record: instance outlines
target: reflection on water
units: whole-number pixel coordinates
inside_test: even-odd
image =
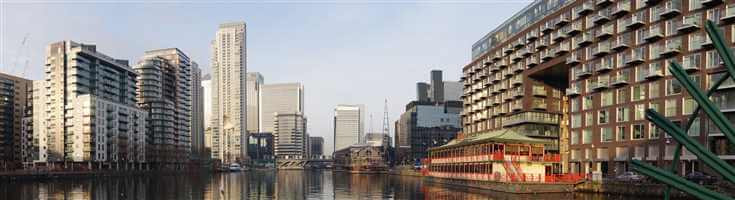
[[[631,199],[627,197],[611,197],[607,195],[573,194],[515,195],[429,183],[418,178],[372,174],[333,173],[329,171],[277,171],[272,170],[237,173],[160,175],[90,178],[34,181],[0,181],[0,199],[66,199],[77,200],[96,199],[100,200],[117,199],[132,199],[139,200],[152,199],[179,200],[196,199],[219,200],[248,199],[439,199],[549,199]]]

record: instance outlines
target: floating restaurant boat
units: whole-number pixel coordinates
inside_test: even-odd
[[[504,129],[495,131],[481,132],[466,136],[462,135],[445,145],[429,149],[429,157],[423,161],[425,165],[422,171],[422,175],[434,178],[438,181],[447,183],[474,186],[481,188],[506,192],[521,193],[568,192],[573,191],[574,185],[582,181],[585,176],[577,174],[561,174],[559,169],[561,159],[559,154],[545,152],[545,144],[549,144],[550,140],[545,140],[527,137],[510,129]]]

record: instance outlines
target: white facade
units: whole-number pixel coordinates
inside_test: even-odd
[[[261,132],[269,132],[274,133],[274,120],[277,113],[304,113],[303,99],[304,95],[304,89],[301,83],[284,83],[282,84],[267,84],[262,86],[261,101],[261,121],[260,123],[262,127]]]
[[[212,124],[213,144],[212,155],[215,159],[219,159],[225,163],[239,162],[247,159],[247,150],[245,141],[247,137],[246,102],[246,77],[247,69],[246,38],[246,24],[242,22],[229,23],[221,24],[212,43],[213,54],[212,59]]]
[[[262,126],[260,123],[261,98],[262,86],[264,83],[264,78],[260,73],[256,72],[248,72],[247,76],[247,130],[251,133],[260,132]]]
[[[308,142],[308,136],[306,133],[306,120],[301,113],[279,113],[274,118],[274,154],[277,159],[297,160],[304,159],[308,152],[307,148]]]
[[[361,142],[364,136],[366,123],[365,119],[366,113],[365,105],[338,105],[334,111],[334,151],[349,147],[351,145],[356,144]]]
[[[47,49],[47,55],[45,71],[45,80],[36,89],[41,90],[37,99],[34,93],[34,100],[39,99],[38,103],[34,102],[34,120],[39,126],[34,125],[34,135],[39,141],[39,162],[57,162],[70,161],[74,162],[137,163],[145,163],[145,112],[136,105],[136,73],[130,68],[126,60],[118,60],[97,52],[95,46],[76,43],[72,41],[64,41],[51,44]]]
[[[201,83],[203,100],[203,110],[204,128],[206,131],[206,129],[211,127],[212,107],[212,96],[211,77],[208,73],[207,75],[203,76]]]

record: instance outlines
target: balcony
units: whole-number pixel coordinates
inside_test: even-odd
[[[533,54],[533,53],[525,48],[524,48],[520,50],[519,51],[520,56],[525,57],[526,57]]]
[[[551,22],[548,22],[542,26],[541,27],[541,32],[548,34],[550,32],[554,30],[554,27],[549,23]]]
[[[513,102],[511,105],[512,112],[513,111],[521,111],[522,109],[522,104],[519,102]]]
[[[502,54],[500,52],[496,52],[493,56],[492,59],[493,61],[497,61],[502,59]]]
[[[504,117],[502,121],[503,121],[502,126],[508,126],[525,123],[534,123],[547,124],[558,125],[560,118],[558,114],[547,113],[539,112],[524,112]]]
[[[650,29],[646,35],[645,35],[644,39],[649,42],[652,42],[657,40],[663,38],[664,35],[660,27],[656,27],[651,29]]]
[[[542,50],[546,48],[547,46],[548,48],[548,42],[543,39],[536,41],[536,50]]]
[[[583,27],[581,23],[582,21],[579,21],[580,23],[573,23],[570,27],[566,32],[567,35],[571,36],[575,35],[579,33],[583,30]]]
[[[564,40],[567,36],[567,34],[561,31],[557,31],[557,32],[552,33],[552,40],[556,42],[558,42]]]
[[[631,42],[627,40],[621,39],[617,39],[619,40],[616,40],[612,48],[614,50],[619,52],[628,48],[631,46]]]
[[[649,80],[657,79],[663,77],[663,73],[662,70],[658,69],[656,70],[651,70],[646,74],[645,78]]]
[[[567,12],[567,15],[563,15],[555,22],[555,26],[557,27],[561,27],[571,22],[571,17],[570,17]]]
[[[569,45],[567,42],[566,44],[562,44],[556,49],[555,54],[556,56],[560,56],[565,54],[569,52]]]
[[[507,47],[503,48],[503,52],[506,54],[511,54],[514,50],[514,48],[513,48],[509,46],[510,47]]]
[[[599,81],[595,82],[592,82],[591,87],[594,90],[603,90],[608,88],[608,82],[606,81]]]
[[[626,75],[620,75],[620,74],[614,78],[613,79],[611,83],[612,85],[617,87],[626,85],[630,84],[628,82],[628,76]]]
[[[534,86],[532,89],[532,94],[535,96],[543,97],[547,96],[547,92],[545,88],[543,87]]]
[[[693,31],[699,29],[701,24],[701,19],[698,17],[688,16],[686,17],[685,17],[682,23],[682,25],[677,28],[677,31],[680,32],[684,33]]]
[[[611,14],[617,17],[622,16],[630,12],[630,2],[624,4],[623,2],[619,2],[613,10]]]
[[[680,3],[676,3],[673,1],[668,1],[662,9],[664,9],[658,14],[663,18],[670,18],[680,14],[681,13],[680,8],[681,8],[681,4]]]
[[[572,88],[567,88],[566,91],[566,95],[571,97],[580,95],[579,89],[575,87],[570,87]]]
[[[717,5],[723,2],[721,1],[723,0],[701,0],[700,3],[705,7],[709,7]]]
[[[514,41],[513,46],[515,49],[519,49],[522,48],[525,44],[524,42],[526,41],[521,38],[520,38],[515,42]]]
[[[644,4],[649,5],[649,6],[654,5],[660,1],[661,0],[643,0]]]
[[[665,50],[661,52],[661,56],[670,56],[675,55],[679,53],[680,53],[681,49],[681,45],[679,44],[672,44],[670,45],[666,45],[666,46]]]
[[[607,15],[603,14],[598,14],[592,17],[592,22],[599,25],[602,24],[606,23],[606,22],[610,21],[609,17]]]
[[[726,22],[731,22],[735,20],[735,4],[728,4],[730,5],[726,5],[725,13],[724,14],[720,19],[721,21]]]
[[[537,31],[532,31],[526,34],[526,39],[527,43],[530,43],[536,40],[537,38],[538,40],[538,35]]]
[[[625,64],[628,65],[632,65],[639,64],[644,62],[644,58],[642,54],[640,54],[634,53],[629,60],[625,60]]]
[[[601,63],[596,69],[596,72],[601,73],[602,73],[612,70],[612,66],[609,64],[604,63],[604,60],[602,65]]]
[[[635,29],[644,25],[645,25],[645,23],[643,17],[639,17],[639,15],[633,15],[635,16],[631,16],[630,20],[626,24],[626,29],[631,30]]]
[[[553,59],[554,56],[552,52],[547,50],[546,52],[542,52],[541,58],[543,61],[547,61]]]
[[[596,33],[596,37],[599,39],[603,39],[612,36],[613,32],[614,32],[613,30],[614,26],[610,25],[611,26],[605,26]]]
[[[576,8],[575,9],[578,15],[585,15],[591,13],[593,10],[594,12],[594,5],[590,2],[585,2],[585,3]]]
[[[693,72],[701,70],[694,64],[689,64],[685,62],[684,66],[682,66],[683,69],[688,72]]]
[[[596,3],[597,6],[601,7],[609,5],[613,3],[613,1],[611,0],[597,0]]]
[[[577,37],[577,46],[579,47],[583,47],[592,43],[592,38],[591,34],[587,33],[583,33],[583,34]]]
[[[580,63],[580,59],[577,56],[573,55],[566,58],[566,64],[569,65],[576,65]]]
[[[588,77],[592,75],[592,71],[588,69],[584,69],[584,68],[581,70],[576,72],[575,75],[576,76],[579,78],[581,78]]]
[[[531,57],[529,57],[526,62],[526,64],[528,68],[532,68],[538,65],[538,64],[537,60],[535,56]]]
[[[513,72],[518,73],[522,72],[523,70],[524,72],[524,69],[523,65],[515,65],[513,68]]]
[[[610,54],[610,48],[608,43],[599,43],[598,46],[592,48],[592,52],[593,56],[600,57],[608,54],[609,52]]]
[[[703,40],[701,41],[700,45],[704,48],[714,47],[713,46],[713,45],[712,41],[707,34],[704,34],[705,36]]]
[[[522,76],[513,76],[515,77],[511,78],[511,85],[515,86],[522,85]]]
[[[518,87],[518,89],[514,90],[512,94],[514,98],[520,98],[524,96],[525,94],[523,88],[524,87]]]

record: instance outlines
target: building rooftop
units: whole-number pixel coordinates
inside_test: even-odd
[[[464,138],[460,139],[455,139],[442,146],[434,148],[432,149],[442,149],[452,147],[461,146],[492,141],[496,142],[509,143],[515,143],[538,144],[546,144],[551,143],[551,141],[539,139],[528,137],[510,129],[500,129],[502,130],[480,132]]]

